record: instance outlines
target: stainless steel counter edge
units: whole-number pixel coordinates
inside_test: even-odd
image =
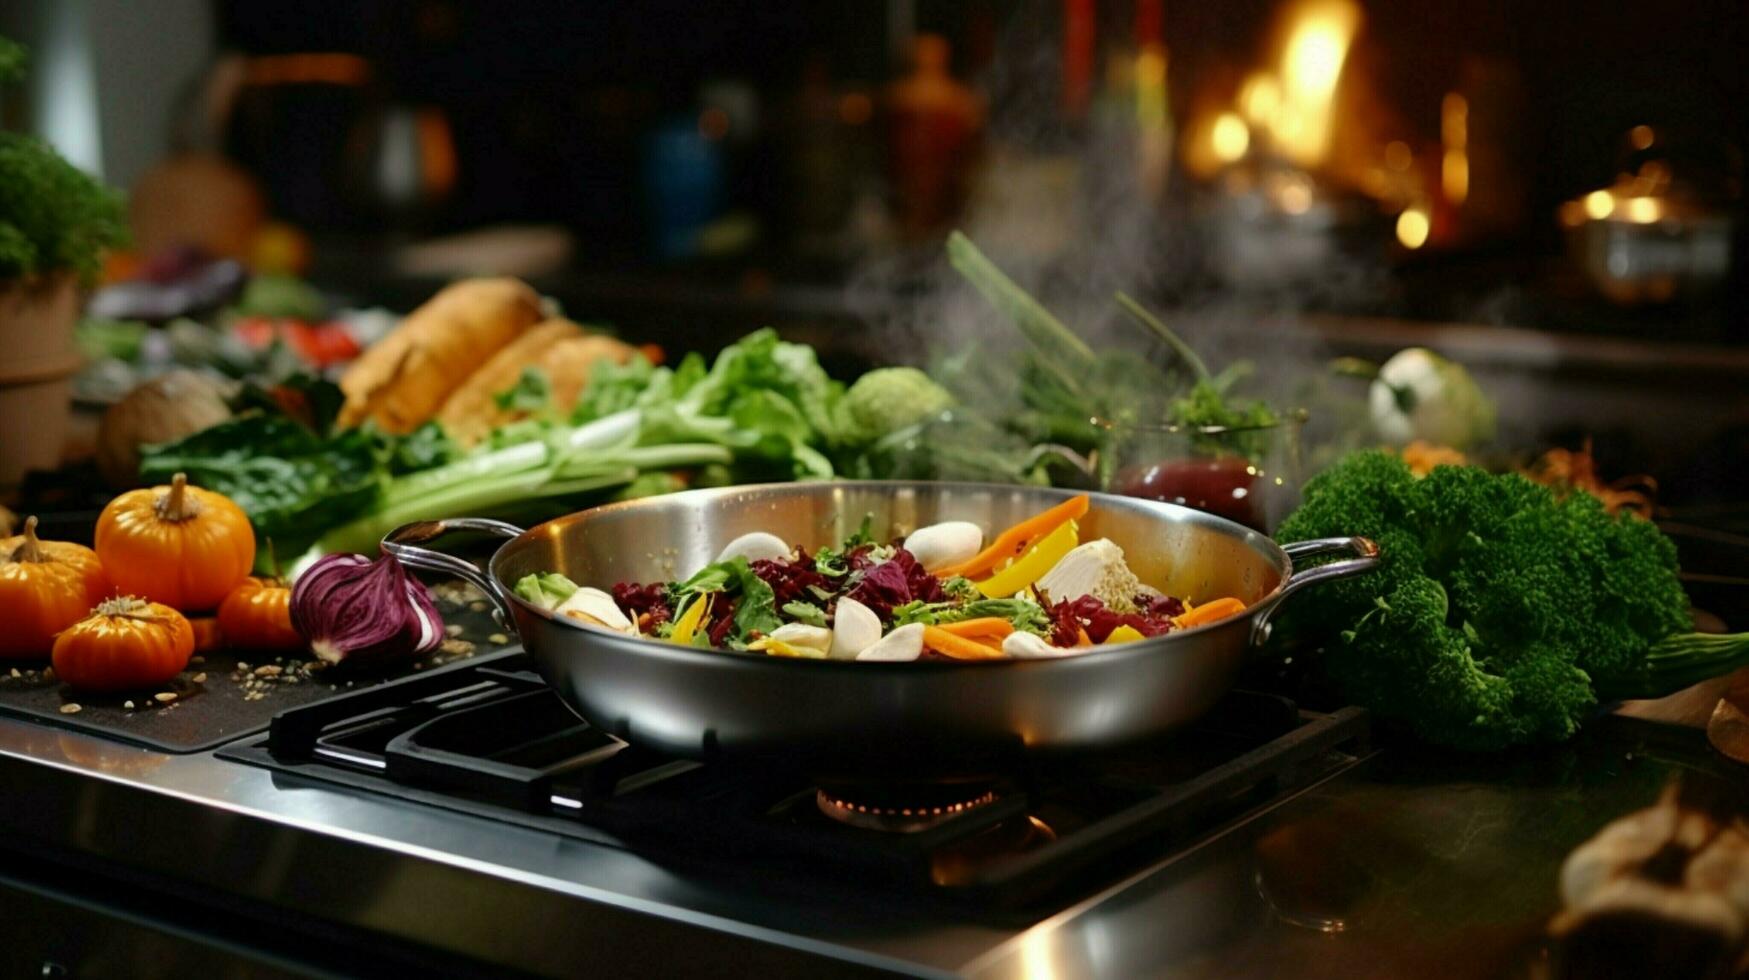
[[[217,902],[232,895],[493,964],[549,975],[568,975],[580,964],[639,973],[698,970],[704,963],[735,963],[735,969],[785,975],[820,971],[927,973],[914,955],[886,956],[804,939],[710,911],[693,910],[721,898],[691,888],[682,877],[627,852],[456,813],[289,778],[201,754],[169,755],[19,721],[0,719],[0,780],[11,802],[0,811],[1,849],[45,846],[212,892]],[[987,933],[935,948],[938,954],[957,948],[968,957],[992,944]]]

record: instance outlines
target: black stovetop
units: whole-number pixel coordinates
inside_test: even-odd
[[[1236,690],[1198,724],[1169,738],[1072,759],[1027,762],[995,781],[942,790],[930,799],[882,799],[854,787],[832,790],[844,799],[835,803],[802,774],[765,769],[755,771],[664,757],[621,742],[578,719],[540,679],[520,651],[485,657],[443,675],[414,677],[280,713],[267,735],[220,750],[219,757],[621,848],[705,874],[743,875],[777,870],[820,886],[890,889],[1018,909],[1107,885],[1149,858],[1192,845],[1237,820],[1351,765],[1366,753],[1367,715],[1357,708],[1311,713],[1278,695]],[[897,811],[884,818],[861,812],[879,807]]]

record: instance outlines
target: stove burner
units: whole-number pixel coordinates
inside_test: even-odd
[[[908,805],[892,803],[865,803],[843,798],[821,789],[816,791],[816,802],[821,812],[834,820],[859,828],[894,833],[915,833],[929,829],[959,815],[994,802],[998,798],[995,790],[985,790],[969,797],[943,802],[920,802]]]

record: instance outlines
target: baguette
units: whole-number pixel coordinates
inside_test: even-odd
[[[387,432],[404,435],[433,417],[452,392],[486,361],[542,318],[540,296],[523,282],[510,278],[464,279],[445,288],[405,318],[394,331],[364,352],[345,372],[339,384],[346,398],[338,420],[349,427],[371,419]]]
[[[498,407],[495,397],[515,385],[526,368],[537,368],[547,377],[553,409],[562,415],[570,412],[584,388],[593,365],[603,358],[624,364],[636,350],[610,337],[585,335],[578,325],[562,320],[550,320],[531,329],[502,350],[464,382],[439,410],[436,418],[450,436],[465,446],[472,446],[495,429],[528,413]]]

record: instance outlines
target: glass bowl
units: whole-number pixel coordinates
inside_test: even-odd
[[[1175,503],[1225,517],[1269,535],[1299,503],[1302,478],[1301,433],[1308,416],[1303,409],[1286,413],[1274,424],[1247,426],[1189,426],[1093,420],[1109,433],[1107,462],[1098,467],[1101,489],[1118,494]]]

